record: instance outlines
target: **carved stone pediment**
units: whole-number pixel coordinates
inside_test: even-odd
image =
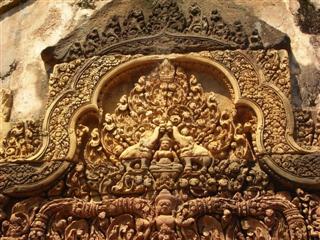
[[[320,188],[320,128],[310,118],[320,119],[320,115],[296,111],[294,116],[291,101],[292,93],[288,57],[289,41],[285,35],[237,6],[233,1],[207,0],[198,1],[162,0],[151,1],[131,0],[116,0],[107,4],[55,45],[44,50],[41,55],[50,74],[45,116],[39,121],[17,122],[9,131],[2,132],[0,148],[0,240],[72,240],[76,239],[95,240],[195,240],[274,239],[293,240],[320,239],[320,197],[316,193]],[[12,103],[11,95],[2,90],[0,122],[8,120]]]
[[[9,132],[1,151],[1,207],[7,206],[7,197],[30,197],[17,202],[12,208],[9,216],[1,212],[4,237],[31,239],[73,239],[81,236],[86,239],[220,239],[252,238],[277,239],[304,239],[319,234],[319,199],[300,190],[291,196],[270,180],[270,176],[291,187],[297,185],[317,188],[319,184],[319,172],[316,166],[319,156],[316,152],[301,148],[293,138],[293,116],[289,101],[291,90],[288,66],[288,57],[286,51],[268,50],[250,50],[222,51],[218,50],[184,54],[152,55],[110,55],[82,58],[56,66],[50,78],[48,109],[41,127],[32,123],[18,125]],[[40,191],[41,197],[35,197]]]
[[[114,124],[118,125],[123,134],[129,134],[126,125],[145,122],[144,130],[153,131],[162,121],[164,125],[169,123],[174,125],[175,121],[186,121],[190,126],[179,129],[179,134],[184,134],[188,137],[193,137],[196,144],[207,149],[216,158],[222,158],[219,154],[227,156],[236,155],[241,158],[247,154],[260,159],[265,154],[304,154],[312,151],[303,149],[296,144],[293,138],[293,117],[289,102],[291,89],[287,64],[288,59],[285,51],[270,50],[266,51],[218,51],[195,53],[184,55],[162,55],[161,59],[168,58],[175,70],[173,79],[178,79],[181,83],[172,82],[162,87],[159,73],[154,87],[144,86],[146,78],[150,80],[149,74],[157,67],[158,56],[112,56],[94,57],[90,59],[80,59],[57,66],[51,76],[49,90],[48,110],[40,133],[25,125],[21,132],[18,125],[8,137],[1,157],[7,161],[20,159],[45,161],[52,160],[74,160],[79,145],[76,134],[87,129],[76,129],[76,125],[80,124],[77,119],[86,116],[86,109],[96,113],[88,115],[97,115],[92,122],[97,122],[95,133],[103,136],[102,143],[106,152],[111,151],[107,144],[114,144],[118,151],[126,149],[131,144],[138,144],[138,139],[134,135],[127,138],[121,146],[115,139],[110,140],[111,132],[105,131]],[[132,91],[147,88],[149,92],[148,98],[140,100],[139,93],[131,94],[129,88],[124,97],[119,96],[119,106],[111,108],[109,103],[101,104],[104,100],[105,96],[104,92],[116,85],[128,81],[134,84],[134,78],[137,82]],[[199,85],[199,102],[189,102],[185,97],[190,93],[188,88],[193,89],[192,85],[194,81],[198,89],[196,74],[201,77],[201,70],[205,75],[205,84],[209,86],[209,78],[215,78],[216,85],[212,89],[219,89],[212,93],[204,91]],[[256,128],[250,144],[245,141],[239,140],[239,144],[244,144],[243,150],[230,150],[238,139],[233,132],[242,132],[256,120]],[[207,126],[202,126],[203,122],[210,123],[217,126],[217,129],[223,128],[230,118],[230,132],[225,136],[209,141],[210,136],[219,133],[211,133]],[[38,136],[39,140],[30,142],[19,143],[19,138],[28,139],[24,134],[28,134],[34,131],[34,136]],[[265,166],[278,173],[278,163],[267,160]],[[132,116],[125,112],[120,114],[120,109],[130,105],[130,111],[137,112]],[[246,116],[246,122],[239,122],[240,117],[233,115],[237,112]],[[123,124],[119,120],[108,127],[108,121],[124,117]],[[162,95],[167,96],[168,105],[166,111],[161,105],[165,101]],[[291,171],[292,178],[299,183],[299,175]],[[199,112],[198,108],[202,108],[201,118],[192,115]],[[121,73],[124,77],[111,77],[110,74]],[[250,108],[252,113],[246,115],[243,109]],[[191,118],[187,119],[181,115],[183,110]],[[310,175],[310,184],[313,180],[316,184],[315,175]],[[209,107],[218,108],[216,115],[212,115],[214,111]],[[146,110],[146,116],[140,114],[142,108]],[[106,121],[104,131],[102,125],[102,118]],[[206,98],[215,99],[211,105]],[[145,74],[139,74],[143,70],[141,66],[145,66]],[[165,118],[161,112],[165,112],[169,115]],[[189,66],[198,66],[198,70]],[[138,131],[131,133],[138,134],[143,134]],[[150,96],[158,97],[153,100]],[[189,108],[188,104],[196,109]],[[108,112],[108,117],[103,116]],[[136,77],[130,78],[130,74]],[[207,108],[202,109],[208,103]],[[107,139],[112,142],[106,143]],[[286,168],[280,167],[287,172]],[[238,123],[244,125],[239,127]],[[209,136],[204,137],[207,132]],[[270,64],[275,67],[270,68]]]

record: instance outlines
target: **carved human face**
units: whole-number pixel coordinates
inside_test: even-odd
[[[161,201],[160,199],[157,205],[158,214],[169,215],[173,214],[172,213],[172,202],[168,199],[162,199]]]
[[[162,140],[160,146],[161,149],[164,150],[169,150],[171,148],[171,144],[169,140]]]

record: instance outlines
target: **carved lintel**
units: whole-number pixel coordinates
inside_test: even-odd
[[[295,239],[302,240],[307,239],[307,228],[297,206],[285,198],[279,195],[269,196],[263,196],[250,200],[218,198],[212,197],[192,200],[181,204],[180,200],[164,188],[156,197],[154,202],[138,198],[126,198],[110,199],[100,202],[88,202],[78,199],[71,198],[57,199],[47,202],[40,198],[32,198],[21,202],[19,207],[15,207],[9,219],[3,222],[4,237],[28,237],[28,239],[43,239],[47,237],[62,239],[67,239],[81,235],[87,238],[102,239],[118,239],[122,236],[127,236],[127,239],[133,239],[133,235],[141,239],[166,239],[175,240],[200,239],[209,236],[219,236],[221,240],[236,236],[251,237],[259,237],[291,240]],[[315,236],[313,229],[312,235]]]

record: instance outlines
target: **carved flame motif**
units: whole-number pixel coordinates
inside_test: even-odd
[[[179,145],[185,148],[188,143],[197,144],[202,146],[209,150],[213,157],[217,159],[238,158],[248,158],[250,154],[249,145],[244,133],[244,127],[239,124],[236,126],[233,118],[235,114],[233,108],[221,110],[218,105],[215,92],[205,93],[197,79],[194,75],[189,76],[179,67],[174,67],[168,60],[164,60],[149,76],[141,76],[133,89],[128,96],[122,96],[114,114],[106,113],[105,118],[104,127],[101,134],[102,138],[102,143],[106,151],[111,155],[118,157],[121,152],[128,147],[147,139],[147,135],[155,131],[156,127],[172,125],[176,129],[181,138],[189,138]]]

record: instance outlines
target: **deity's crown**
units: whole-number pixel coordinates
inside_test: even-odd
[[[168,135],[166,132],[160,139],[160,143],[161,142],[165,140],[171,142],[172,140]]]
[[[159,201],[164,199],[166,200],[170,200],[172,204],[176,204],[177,199],[176,198],[175,196],[171,194],[169,190],[165,189],[162,189],[161,191],[155,199],[155,201],[156,205]]]
[[[175,73],[175,69],[173,65],[166,59],[160,64],[159,69],[159,76],[161,81],[166,81],[168,82],[173,80]]]

